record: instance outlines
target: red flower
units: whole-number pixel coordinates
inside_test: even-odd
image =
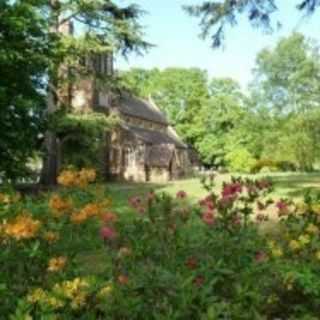
[[[106,212],[108,213],[103,214],[101,218],[104,223],[108,225],[108,224],[112,224],[116,222],[117,222],[118,218],[117,215],[111,212]]]
[[[197,287],[201,287],[204,283],[205,282],[205,278],[202,276],[197,276],[193,281],[193,282]]]
[[[260,251],[256,253],[255,257],[255,261],[259,263],[261,263],[267,260],[268,257],[267,254],[261,251]]]
[[[188,258],[190,259],[187,259],[186,263],[185,263],[187,267],[191,270],[195,270],[198,266],[198,262],[196,258],[192,257]]]
[[[185,199],[187,197],[187,193],[184,191],[179,191],[176,195],[177,198],[180,199]]]
[[[202,216],[202,221],[208,225],[213,225],[215,223],[215,219],[214,215],[212,211],[209,211],[205,212]]]
[[[103,240],[115,240],[118,236],[117,232],[113,229],[109,227],[102,227],[100,231],[100,234]]]

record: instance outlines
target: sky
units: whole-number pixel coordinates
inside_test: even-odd
[[[271,34],[266,34],[259,30],[252,28],[245,18],[241,19],[236,27],[228,29],[223,49],[211,49],[209,40],[205,41],[199,37],[200,32],[199,21],[195,18],[190,16],[181,8],[184,5],[201,3],[201,0],[121,0],[120,3],[125,4],[134,2],[147,12],[141,19],[141,23],[144,27],[145,39],[156,46],[145,55],[141,56],[130,55],[128,62],[121,58],[117,58],[117,68],[126,70],[132,67],[150,68],[185,67],[196,67],[206,70],[210,77],[231,77],[238,81],[244,90],[252,80],[252,71],[257,53],[266,47],[272,47],[283,37],[290,35],[294,31],[300,32],[320,42],[320,10],[309,19],[304,19],[302,15],[295,7],[298,0],[278,0],[279,12],[274,16],[275,20],[281,19],[283,25],[281,29]]]

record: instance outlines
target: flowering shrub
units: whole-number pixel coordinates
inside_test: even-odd
[[[0,291],[1,297],[0,312],[14,320],[29,319],[234,319],[318,319],[320,307],[320,196],[310,194],[302,203],[295,203],[287,199],[271,200],[269,194],[272,187],[269,181],[235,178],[224,184],[219,192],[215,191],[215,177],[210,177],[202,182],[209,194],[195,204],[182,189],[173,197],[153,192],[127,199],[132,212],[129,218],[111,210],[112,203],[101,186],[85,187],[73,184],[43,199],[23,199],[7,202],[7,195],[1,208],[0,241]],[[94,274],[81,268],[79,257],[85,250],[93,253],[91,264],[97,264],[94,254],[96,249],[104,255],[104,269]],[[264,223],[269,220],[268,212],[277,212],[279,221],[274,222],[273,231],[265,230]]]

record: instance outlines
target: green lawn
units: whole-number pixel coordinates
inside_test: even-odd
[[[206,191],[202,187],[199,178],[194,178],[190,179],[182,180],[166,183],[168,184],[155,184],[147,183],[143,184],[125,183],[111,183],[109,186],[109,191],[114,203],[114,208],[120,212],[124,212],[128,210],[128,199],[130,196],[147,194],[146,193],[151,190],[155,190],[157,192],[166,192],[174,196],[178,191],[182,190],[186,191],[189,197],[195,201],[206,195]],[[320,191],[320,173],[274,173],[266,175],[267,174],[251,175],[247,177],[258,178],[267,177],[271,178],[274,183],[274,189],[273,196],[277,198],[282,197],[288,197],[299,198],[303,197],[304,192],[309,189],[318,190]],[[219,190],[223,181],[230,181],[230,175],[225,174],[216,176],[216,190]]]

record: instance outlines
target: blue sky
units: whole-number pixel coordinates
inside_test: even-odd
[[[123,0],[119,3],[127,3],[134,2],[140,5],[147,13],[140,22],[145,26],[145,34],[148,41],[157,46],[143,57],[131,56],[128,61],[118,58],[117,67],[121,69],[127,69],[131,67],[137,67],[150,68],[157,67],[162,69],[168,67],[198,67],[207,71],[211,77],[231,77],[239,81],[244,89],[251,80],[251,71],[254,66],[255,57],[261,49],[275,45],[280,38],[288,35],[294,31],[299,31],[310,37],[320,41],[319,25],[320,11],[309,19],[304,19],[295,8],[296,0],[277,0],[281,10],[274,18],[283,18],[284,24],[281,30],[270,35],[263,34],[260,30],[253,29],[246,20],[242,19],[237,27],[228,30],[224,49],[213,50],[210,46],[210,42],[199,38],[200,29],[198,25],[198,20],[187,15],[182,9],[182,4],[193,4],[201,2],[200,0]]]

